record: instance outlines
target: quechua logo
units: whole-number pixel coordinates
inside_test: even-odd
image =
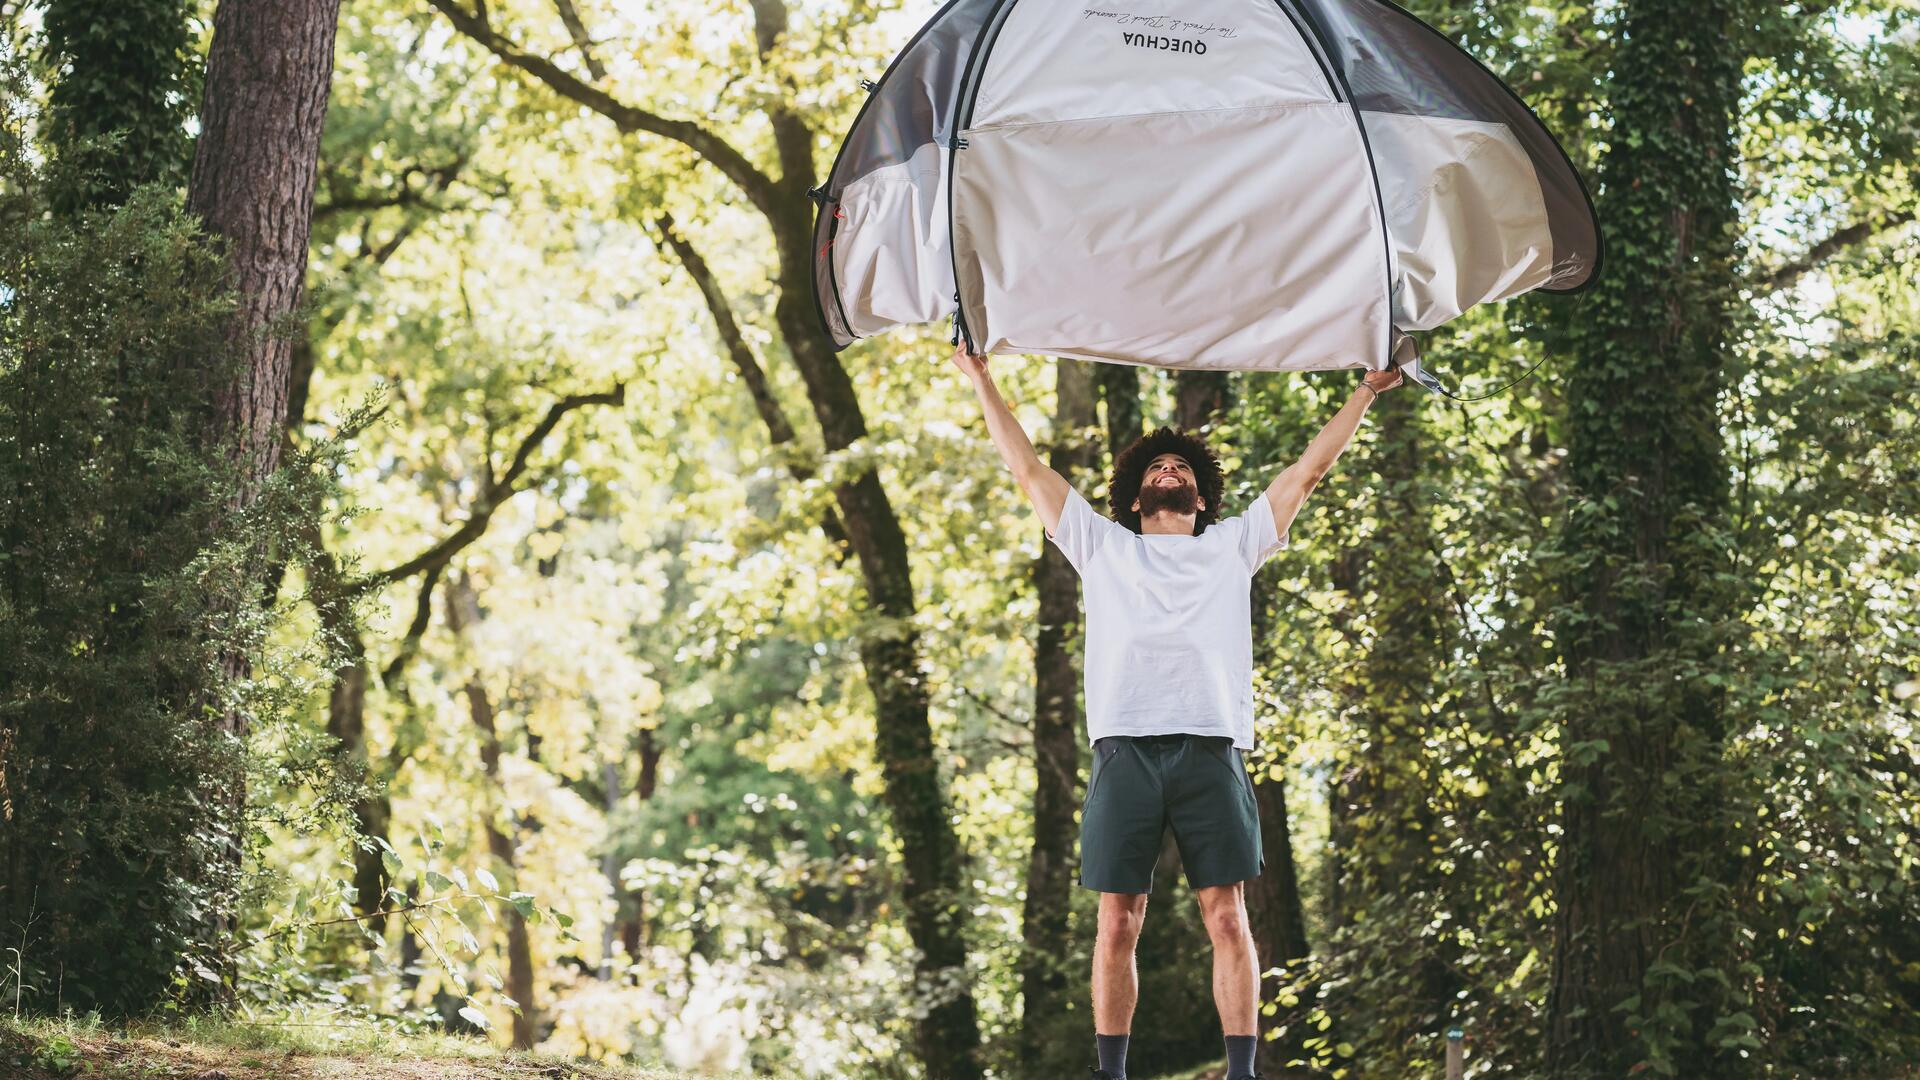
[[[1123,41],[1130,46],[1155,50],[1203,55],[1207,52],[1207,45],[1202,41],[1150,34],[1122,31]]]

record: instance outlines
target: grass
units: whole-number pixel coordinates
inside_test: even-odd
[[[582,1064],[542,1055],[502,1052],[482,1040],[443,1035],[404,1035],[374,1024],[325,1024],[197,1018],[168,1023],[138,1022],[113,1027],[92,1019],[33,1020],[0,1018],[0,1076],[12,1080],[68,1080],[77,1076],[150,1080],[502,1080],[683,1080],[684,1074],[664,1069]]]

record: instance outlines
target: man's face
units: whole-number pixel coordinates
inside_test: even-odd
[[[1195,473],[1190,463],[1178,455],[1167,453],[1156,457],[1148,464],[1133,508],[1146,516],[1165,511],[1181,514],[1196,514],[1205,507],[1203,501],[1199,498]]]

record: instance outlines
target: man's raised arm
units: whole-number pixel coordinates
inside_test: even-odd
[[[1343,407],[1317,434],[1299,460],[1284,470],[1270,485],[1266,493],[1274,518],[1277,536],[1284,538],[1307,498],[1332,468],[1335,462],[1350,442],[1366,412],[1378,394],[1399,386],[1402,376],[1396,368],[1385,371],[1369,371]]]
[[[969,355],[964,344],[955,348],[951,356],[952,363],[969,377],[980,403],[991,437],[1000,456],[1039,515],[1048,533],[1055,532],[1070,489],[1067,480],[1040,459],[1027,436],[1001,395],[988,370],[987,357]]]

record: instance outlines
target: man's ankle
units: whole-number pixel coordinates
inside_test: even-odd
[[[1114,1080],[1126,1080],[1126,1056],[1131,1033],[1107,1034],[1096,1033],[1096,1045],[1099,1062],[1099,1070]]]
[[[1255,1060],[1257,1052],[1257,1034],[1233,1035],[1224,1035],[1228,1063],[1225,1075],[1226,1080],[1246,1080],[1257,1075],[1255,1067]]]

